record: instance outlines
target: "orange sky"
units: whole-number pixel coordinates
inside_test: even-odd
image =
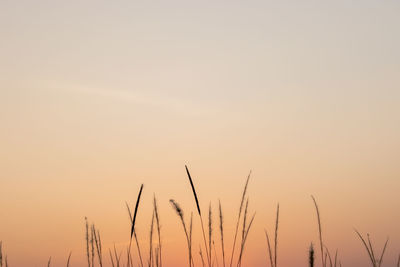
[[[224,209],[227,247],[230,251],[240,195],[249,170],[254,171],[249,186],[250,210],[257,213],[245,253],[244,266],[268,266],[264,228],[273,229],[276,203],[280,202],[281,212],[279,258],[280,266],[306,266],[308,246],[318,242],[315,212],[310,195],[315,195],[320,206],[325,240],[331,250],[338,248],[344,266],[360,267],[368,264],[367,255],[353,231],[354,226],[363,233],[370,233],[379,250],[388,235],[390,239],[384,266],[392,266],[400,249],[399,209],[400,167],[400,52],[400,4],[396,1],[338,1],[327,3],[312,1],[281,1],[277,3],[265,1],[212,1],[198,2],[176,1],[145,3],[94,1],[57,3],[53,1],[1,1],[0,6],[0,237],[11,266],[37,266],[46,264],[50,255],[54,266],[63,266],[70,250],[74,266],[85,266],[84,219],[85,215],[100,229],[104,248],[115,245],[122,249],[129,241],[129,223],[124,201],[134,204],[140,184],[145,183],[137,228],[143,246],[147,246],[153,192],[159,201],[166,266],[186,266],[184,235],[179,220],[167,201],[172,197],[181,204],[187,219],[195,205],[184,167],[187,163],[192,172],[203,210],[211,202],[215,213],[220,198]],[[198,260],[198,246],[203,243],[199,231],[199,219],[195,217],[195,254]]]

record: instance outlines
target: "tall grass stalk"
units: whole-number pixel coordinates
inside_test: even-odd
[[[189,253],[190,251],[190,256],[192,264],[194,267],[194,262],[192,252],[192,241],[193,225],[193,212],[191,212],[190,224],[189,237],[190,243],[189,241],[190,246]]]
[[[112,253],[110,247],[109,249],[109,253],[112,266],[112,267],[116,267],[115,266]]]
[[[212,223],[212,215],[211,202],[209,205],[208,222],[208,232],[209,234],[208,238],[209,246],[209,258],[210,256],[209,262],[212,263],[212,251],[211,247],[212,241]]]
[[[328,258],[329,259],[330,267],[333,267],[333,263],[332,260],[331,255],[328,248],[325,246],[326,253],[327,257],[325,258],[326,262]]]
[[[277,267],[277,251],[278,237],[278,233],[279,217],[279,202],[277,205],[276,219],[275,226],[275,231],[274,248],[274,267]]]
[[[207,242],[205,234],[202,216],[200,207],[198,199],[194,185],[189,171],[187,165],[185,165],[186,172],[190,183],[195,200],[198,213],[200,218],[202,231],[203,237],[206,253],[208,264],[209,267],[211,267],[211,265],[208,248],[207,247]],[[211,254],[211,251],[210,252]]]
[[[271,267],[274,267],[274,263],[272,255],[273,255],[270,242],[269,236],[267,231],[265,228],[265,233],[267,241],[268,251],[269,258]]]
[[[119,256],[118,254],[114,243],[114,252],[116,264],[117,267],[120,267],[120,259],[122,252],[119,253]]]
[[[0,241],[0,267],[4,266],[3,265],[3,254],[2,245],[2,241]],[[8,258],[6,254],[4,256],[4,261],[5,267],[8,267]]]
[[[2,241],[0,241],[0,267],[4,266],[3,265],[3,261],[2,248]]]
[[[326,265],[326,263],[324,261],[324,253],[322,235],[322,229],[321,225],[320,214],[318,206],[316,201],[314,197],[315,196],[311,196],[314,203],[317,215],[318,227],[319,235],[319,239],[321,255],[321,263],[323,267],[327,266]]]
[[[202,267],[205,267],[205,264],[203,254],[201,249],[201,245],[199,249],[199,253],[202,263]]]
[[[214,262],[216,262],[217,267],[219,267],[219,263],[217,255],[215,241],[213,240],[214,255]]]
[[[221,241],[222,256],[223,260],[223,267],[225,267],[225,254],[224,241],[224,237],[223,220],[223,216],[221,204],[220,199],[219,201],[219,221]]]
[[[159,215],[157,201],[155,195],[154,196],[153,201],[155,216],[156,220],[156,224],[158,236],[158,253],[156,254],[158,259],[157,260],[159,266],[161,267],[162,265],[162,253],[161,234],[161,228]]]
[[[230,267],[232,267],[233,259],[235,248],[237,237],[238,230],[239,228],[239,224],[242,212],[244,201],[246,195],[249,179],[250,179],[251,171],[250,172],[247,178],[244,189],[243,191],[239,209],[238,215],[235,232],[234,239],[232,247],[232,250],[230,262]]]
[[[158,267],[159,267],[159,256],[158,258],[159,252],[159,248],[158,245],[155,249],[155,255],[157,255],[157,257],[155,257],[155,266]]]
[[[91,255],[91,263],[92,267],[94,267],[95,250],[94,247],[94,240],[93,231],[91,230],[90,235],[90,239]],[[93,229],[93,225],[92,227],[91,229]]]
[[[274,248],[273,252],[272,249],[269,237],[267,230],[265,230],[265,234],[267,239],[268,251],[270,263],[271,267],[276,267],[277,265],[277,252],[278,234],[279,216],[279,202],[277,205],[276,217],[275,224],[274,244]]]
[[[140,266],[143,267],[143,261],[142,259],[140,247],[135,229],[135,227],[136,219],[140,201],[141,196],[143,189],[143,185],[142,183],[137,197],[134,213],[133,218],[128,204],[126,203],[130,219],[131,223],[131,232],[129,245],[128,252],[129,252],[127,257],[128,259],[128,264],[127,264],[129,267],[129,262],[131,247],[132,236],[134,236],[137,248],[140,261]]]
[[[336,250],[335,255],[334,263],[334,267],[337,267],[338,259],[337,261],[338,257],[337,258],[338,254],[338,250]]]
[[[254,213],[245,231],[244,239],[243,240],[241,244],[240,252],[237,266],[240,267],[242,262],[242,259],[244,251],[245,246],[250,229],[254,220],[256,214]]]
[[[51,258],[50,256],[48,262],[47,266],[50,267],[51,265]]]
[[[179,217],[183,227],[187,242],[188,250],[188,256],[189,266],[192,266],[192,262],[191,243],[191,228],[193,227],[190,227],[190,235],[189,235],[184,218],[183,210],[182,210],[180,206],[175,200],[171,199],[170,198],[170,202],[173,208],[176,212],[178,216]],[[191,224],[192,226],[192,221]]]
[[[379,259],[375,257],[375,255],[371,240],[369,234],[367,234],[367,242],[365,239],[356,229],[354,229],[356,233],[362,242],[365,248],[366,249],[372,265],[374,267],[379,267],[382,265],[384,253],[385,253],[389,238],[387,238],[383,248],[380,256]],[[367,243],[368,240],[368,245]]]
[[[149,261],[148,263],[149,267],[150,267],[154,264],[152,264],[153,252],[153,238],[154,222],[155,217],[154,208],[153,210],[151,224],[150,229],[149,246]]]
[[[70,260],[72,252],[70,252],[68,258],[67,257],[67,262],[66,267],[69,267],[70,263]]]
[[[241,245],[241,247],[244,241],[246,228],[246,224],[248,212],[248,208],[249,200],[248,198],[246,201],[246,203],[243,219],[242,232]]]
[[[87,217],[85,217],[85,227],[86,233],[85,231],[86,247],[86,254],[88,263],[88,267],[91,267],[90,255],[89,248],[89,227]]]
[[[397,263],[397,267],[400,267],[400,252],[398,258]]]
[[[104,266],[103,265],[102,260],[102,249],[101,244],[100,233],[98,230],[97,232],[94,224],[92,224],[92,235],[94,236],[95,246],[96,244],[96,249],[98,257],[100,267]]]
[[[129,259],[129,265],[128,263],[127,267],[131,267],[134,266],[132,260],[131,250],[130,252],[129,250],[129,246],[127,249],[127,256]]]
[[[133,234],[135,231],[135,226],[136,218],[138,210],[139,205],[142,192],[143,188],[143,184],[142,184],[139,191],[136,203],[133,217],[132,221],[131,230],[131,239],[133,235]]]

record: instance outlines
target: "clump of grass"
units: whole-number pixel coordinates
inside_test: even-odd
[[[211,267],[211,257],[210,259],[211,250],[209,253],[207,246],[207,242],[205,234],[202,216],[200,207],[198,199],[194,185],[189,171],[187,166],[185,165],[186,172],[190,183],[195,200],[198,213],[198,214],[200,218],[202,231],[203,237],[206,253],[208,264],[209,267]]]
[[[189,232],[188,232],[184,218],[183,210],[182,210],[180,206],[175,200],[171,199],[170,198],[170,203],[171,203],[173,208],[176,212],[179,217],[183,227],[187,242],[188,250],[188,254],[189,266],[192,266],[192,244],[191,246],[192,240],[191,241],[192,232],[192,217],[191,215],[190,227]]]
[[[267,238],[268,250],[270,262],[271,267],[276,267],[277,265],[277,252],[278,234],[279,216],[279,202],[277,206],[276,217],[275,226],[274,245],[274,250],[272,254],[272,251],[269,236],[267,230],[265,230],[266,238]]]
[[[235,232],[234,239],[232,247],[232,250],[230,262],[230,267],[232,267],[233,259],[235,248],[237,237],[237,235],[239,227],[239,223],[240,221],[243,208],[243,206],[246,194],[249,180],[250,179],[251,171],[250,172],[247,178],[244,189],[242,195],[239,210],[238,215]]]
[[[85,231],[86,247],[86,254],[88,263],[88,267],[94,267],[95,265],[95,255],[97,254],[98,259],[100,267],[104,266],[103,265],[102,256],[102,247],[101,243],[100,232],[96,229],[94,224],[89,225],[87,217],[85,217],[85,227],[86,233]],[[69,264],[71,255],[71,251],[70,253],[67,262],[67,267]],[[90,232],[89,230],[90,227]]]
[[[380,256],[379,259],[375,257],[375,254],[369,234],[367,234],[367,236],[368,246],[367,243],[363,236],[355,229],[355,231],[360,239],[364,245],[365,249],[366,249],[372,265],[374,267],[380,267],[382,264],[383,258],[389,239],[390,238],[387,238]]]

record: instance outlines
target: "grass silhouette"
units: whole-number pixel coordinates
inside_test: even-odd
[[[195,201],[195,206],[201,222],[201,230],[205,247],[199,246],[199,254],[202,266],[219,267],[220,262],[223,267],[230,266],[241,267],[247,239],[255,218],[256,212],[250,218],[249,211],[249,198],[247,194],[251,171],[247,177],[241,196],[233,239],[230,258],[226,258],[224,220],[221,201],[218,199],[218,219],[219,237],[221,248],[221,254],[217,253],[216,244],[213,236],[214,232],[212,215],[212,206],[210,201],[208,209],[208,234],[206,238],[199,199],[188,167],[184,165]],[[127,202],[126,206],[130,222],[130,240],[125,252],[117,250],[115,245],[108,249],[111,267],[122,267],[145,266],[142,255],[139,241],[135,227],[143,189],[143,183],[139,190],[133,215]],[[161,226],[160,221],[160,215],[156,196],[153,195],[153,210],[149,233],[149,249],[147,263],[147,267],[161,267],[163,263]],[[100,232],[85,216],[85,242],[87,263],[88,267],[105,267]],[[331,254],[323,238],[322,223],[320,210],[315,197],[311,196],[317,216],[318,236],[320,253],[321,267],[334,267],[343,266],[338,258],[338,250],[335,254]],[[183,208],[172,198],[170,202],[182,225],[188,247],[188,267],[196,266],[193,254],[193,213],[191,213],[189,224],[185,221]],[[365,249],[372,267],[381,267],[388,244],[388,237],[381,251],[378,256],[368,233],[365,237],[355,229],[355,232]],[[278,236],[280,207],[277,203],[273,241],[265,229],[267,244],[268,260],[271,267],[277,267]],[[313,243],[311,243],[308,253],[308,263],[310,267],[315,267],[315,252]],[[134,237],[138,253],[138,264],[134,265],[131,253],[131,244]],[[7,255],[3,254],[3,244],[0,240],[0,267],[8,267]],[[66,262],[67,267],[71,266],[71,258],[72,252],[70,252]],[[400,267],[400,253],[395,261],[395,266]],[[52,257],[47,260],[47,266],[51,267]],[[239,237],[240,239],[238,251],[235,250]],[[123,255],[126,255],[126,263],[122,263]]]

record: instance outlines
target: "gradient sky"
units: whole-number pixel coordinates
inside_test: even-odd
[[[354,226],[363,233],[370,233],[379,251],[388,235],[390,239],[384,266],[393,266],[400,249],[400,15],[400,2],[395,0],[379,1],[46,1],[14,1],[2,0],[0,5],[0,237],[11,266],[44,266],[51,255],[53,266],[63,266],[71,249],[73,266],[85,266],[84,219],[85,215],[101,230],[104,248],[115,245],[122,250],[129,240],[129,223],[124,201],[134,204],[140,184],[145,184],[137,225],[139,237],[146,246],[151,215],[151,200],[154,192],[158,197],[161,216],[165,266],[186,266],[185,240],[178,218],[167,201],[172,197],[181,204],[187,217],[196,210],[183,165],[188,164],[192,172],[203,210],[211,200],[215,212],[220,198],[224,209],[227,246],[230,250],[237,210],[243,185],[250,168],[253,172],[249,187],[250,210],[257,213],[245,253],[244,266],[268,266],[264,228],[272,230],[276,203],[280,202],[281,212],[279,251],[280,266],[306,266],[308,248],[311,242],[317,243],[318,236],[315,212],[310,195],[314,194],[319,203],[326,245],[333,251],[338,247],[343,266],[367,267],[367,255],[353,231]],[[195,254],[198,261],[199,219],[195,217]]]

